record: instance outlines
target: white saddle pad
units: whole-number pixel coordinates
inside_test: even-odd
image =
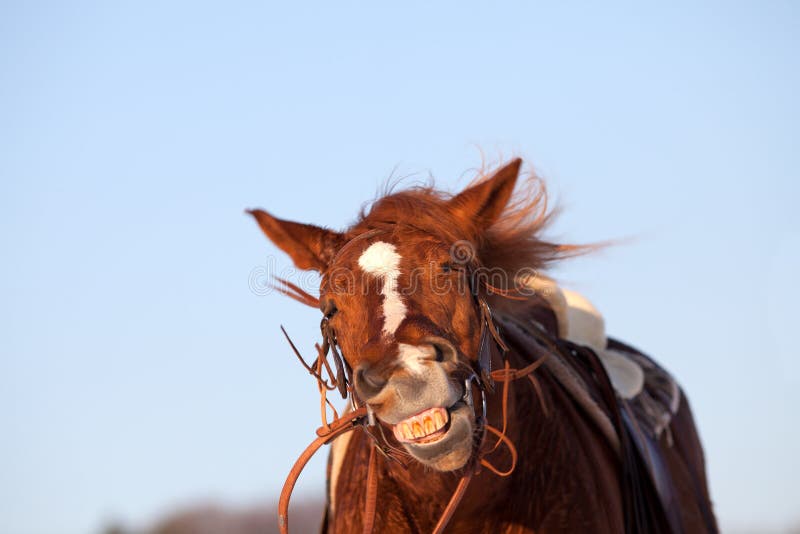
[[[576,292],[558,287],[554,281],[539,275],[525,280],[525,284],[535,290],[547,300],[556,315],[560,337],[592,349],[602,362],[617,393],[621,398],[632,399],[642,391],[645,381],[644,371],[638,364],[622,354],[607,348],[607,339],[603,317],[588,299]]]

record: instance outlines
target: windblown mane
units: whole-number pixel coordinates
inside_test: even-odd
[[[510,276],[505,279],[513,281],[513,274],[523,269],[543,269],[552,262],[585,253],[595,249],[596,245],[578,245],[554,243],[542,238],[542,233],[553,220],[558,210],[548,209],[548,196],[544,181],[530,172],[515,192],[505,210],[494,224],[486,228],[450,202],[455,196],[432,186],[417,186],[397,192],[391,192],[377,199],[367,208],[363,209],[358,220],[348,231],[348,236],[353,237],[371,229],[386,229],[399,236],[422,232],[431,235],[446,243],[468,242],[474,246],[476,259],[487,269],[500,269]],[[481,173],[470,185],[482,183],[491,176]]]
[[[437,189],[432,185],[420,185],[394,192],[390,186],[376,199],[362,209],[357,220],[343,235],[349,240],[374,229],[386,230],[402,239],[419,239],[420,233],[431,236],[446,244],[469,244],[471,251],[479,265],[492,272],[500,271],[504,276],[492,277],[493,288],[505,294],[517,280],[516,275],[522,272],[540,272],[553,262],[583,254],[601,248],[603,244],[576,245],[555,243],[543,238],[543,233],[558,213],[558,209],[549,209],[547,189],[543,180],[530,171],[518,184],[503,213],[489,226],[473,219],[469,212],[452,203],[456,195]],[[312,307],[319,307],[319,299],[285,279],[278,278],[277,290],[295,300]],[[483,171],[468,185],[473,186],[489,180],[492,175]]]

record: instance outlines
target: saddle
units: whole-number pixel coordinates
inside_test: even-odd
[[[672,446],[670,423],[680,407],[681,389],[670,374],[643,353],[619,341],[606,337],[603,317],[588,300],[577,293],[562,289],[549,279],[538,277],[525,283],[544,298],[555,316],[555,325],[551,321],[547,330],[536,317],[526,319],[499,313],[498,322],[505,336],[530,338],[539,334],[531,329],[546,330],[556,338],[558,350],[544,364],[605,437],[621,458],[623,492],[626,516],[626,530],[630,532],[667,533],[680,534],[684,532],[678,506],[677,491],[664,458],[665,448]],[[711,520],[708,531],[715,531]],[[706,511],[707,522],[711,515]]]

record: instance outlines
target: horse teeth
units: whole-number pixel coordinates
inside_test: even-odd
[[[425,435],[423,431],[422,426],[419,422],[415,421],[412,424],[413,429],[414,433],[414,437],[422,437]]]
[[[401,441],[412,441],[423,438],[435,433],[443,428],[446,424],[448,417],[446,409],[439,407],[429,409],[396,424],[394,427],[395,436]]]
[[[445,421],[443,416],[440,410],[438,410],[434,412],[434,419],[435,427],[437,430],[445,426]]]
[[[429,417],[425,417],[424,420],[424,427],[426,434],[430,434],[434,432],[436,430],[434,426],[434,424],[431,418]]]

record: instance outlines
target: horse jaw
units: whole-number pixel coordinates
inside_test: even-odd
[[[466,393],[462,382],[455,380],[450,373],[456,368],[452,364],[429,361],[423,361],[416,364],[422,366],[419,371],[406,368],[391,375],[380,393],[369,400],[376,416],[384,425],[390,428],[395,439],[413,458],[428,467],[440,471],[451,471],[460,469],[468,462],[474,450],[475,418],[473,407],[465,401]],[[446,410],[447,420],[444,426],[439,418],[435,423],[425,420],[427,416],[439,417]]]
[[[449,428],[440,438],[432,442],[418,443],[403,443],[402,445],[411,456],[421,463],[435,470],[444,472],[457,470],[464,467],[472,455],[474,446],[474,434],[475,420],[472,408],[459,401],[449,410],[450,414]]]

